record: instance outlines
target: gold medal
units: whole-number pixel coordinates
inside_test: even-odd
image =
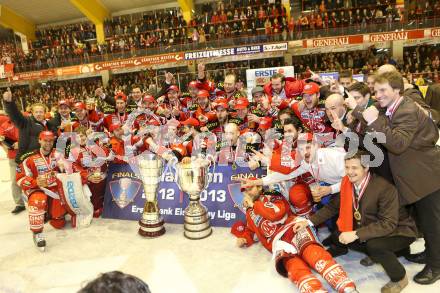
[[[236,170],[237,168],[236,162],[234,161],[232,165],[232,170]]]
[[[358,221],[360,221],[362,217],[359,211],[356,210],[354,213],[354,218]]]

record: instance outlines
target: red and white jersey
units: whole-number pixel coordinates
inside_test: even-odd
[[[73,162],[73,172],[80,172],[82,177],[86,176],[87,177],[95,172],[100,172],[104,177],[106,174],[108,166],[107,161],[109,158],[110,152],[108,148],[96,144],[92,146],[82,146],[78,148],[71,149],[69,160]]]
[[[57,165],[57,163],[55,155],[55,151],[53,151],[47,156],[43,155],[39,149],[32,155],[24,160],[22,164],[20,165],[16,179],[17,179],[17,183],[22,189],[27,196],[36,191],[43,191],[37,184],[36,180],[38,176],[46,176],[48,185],[46,189],[51,191],[56,192],[57,188],[57,179],[55,174],[59,171]]]
[[[94,110],[90,110],[88,113],[88,117],[81,121],[78,120],[73,122],[73,127],[72,125],[73,130],[74,130],[80,126],[86,127],[87,129],[91,129],[96,132],[100,132],[103,131],[104,118],[103,114]]]
[[[247,239],[247,245],[251,245],[259,240],[261,243],[267,250],[272,251],[272,242],[277,234],[283,229],[289,217],[293,215],[288,202],[282,195],[276,194],[264,194],[255,202],[253,208],[248,208],[246,212],[246,220],[247,224],[246,227],[241,226],[235,227],[239,230],[234,232],[234,226],[232,227],[234,235],[240,234],[240,237]]]
[[[327,117],[326,115],[325,108],[321,106],[317,106],[311,109],[304,108],[301,112],[299,109],[299,102],[292,105],[293,110],[297,116],[301,121],[305,127],[309,129],[310,132],[315,133],[325,133],[334,132],[334,130],[331,126],[327,121]]]
[[[110,114],[105,117],[103,122],[104,126],[107,130],[109,129],[111,125],[116,124],[124,125],[124,124],[128,118],[128,114],[125,112],[123,113],[116,113]]]

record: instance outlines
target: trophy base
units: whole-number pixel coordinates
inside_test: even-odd
[[[187,229],[187,227],[185,227],[185,229],[184,234],[185,238],[192,240],[200,240],[208,237],[211,236],[212,232],[213,232],[211,227],[210,226],[205,229],[206,230],[196,231],[192,231]]]
[[[166,233],[165,232],[164,222],[162,218],[159,222],[155,221],[156,222],[147,222],[140,220],[139,221],[140,229],[139,227],[138,234],[143,237],[148,238],[155,238],[161,236]]]
[[[184,236],[189,239],[194,240],[198,240],[203,239],[209,237],[212,233],[212,229],[210,223],[209,218],[206,207],[205,207],[198,202],[190,202],[190,205],[185,209],[184,224]]]

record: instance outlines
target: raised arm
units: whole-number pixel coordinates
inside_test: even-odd
[[[8,88],[6,92],[3,94],[3,98],[6,112],[9,116],[14,125],[18,128],[21,129],[25,127],[27,121],[23,114],[21,113],[16,104],[13,100],[12,95],[12,94],[9,88]]]

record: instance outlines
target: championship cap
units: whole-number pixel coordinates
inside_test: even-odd
[[[74,108],[78,110],[78,109],[81,110],[86,110],[86,104],[83,102],[78,102],[74,104]]]
[[[319,93],[320,89],[319,85],[313,82],[306,84],[303,89],[303,94],[310,94],[308,95]]]
[[[236,100],[235,107],[234,107],[236,110],[245,109],[248,107],[249,103],[248,99],[245,97],[241,97]]]
[[[55,136],[53,132],[49,131],[42,131],[39,135],[39,140],[55,140]]]
[[[191,126],[196,127],[200,126],[200,122],[196,119],[192,117],[187,119],[180,124],[184,125],[188,125]]]

